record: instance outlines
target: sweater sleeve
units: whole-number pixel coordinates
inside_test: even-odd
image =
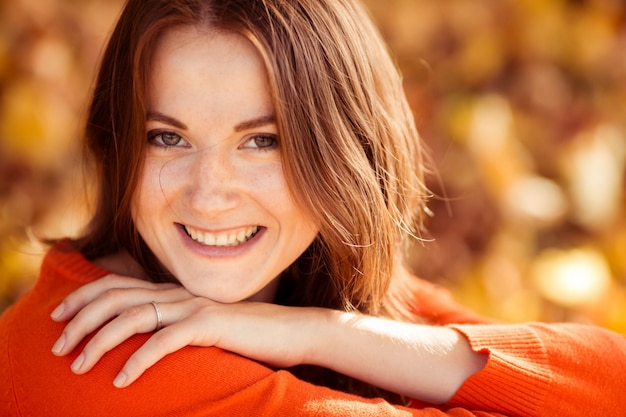
[[[531,417],[546,416],[607,416],[626,415],[626,397],[622,392],[626,384],[626,337],[599,327],[569,323],[546,323],[500,324],[479,316],[455,302],[447,290],[431,283],[412,277],[413,311],[433,325],[446,325],[456,330],[466,337],[474,351],[489,355],[486,366],[479,372],[467,379],[446,406]]]
[[[137,335],[107,353],[89,373],[75,376],[70,370],[70,365],[84,344],[68,357],[56,358],[49,351],[51,345],[62,329],[62,324],[41,321],[53,331],[43,331],[23,314],[22,306],[28,304],[19,302],[0,318],[0,415],[8,417],[25,416],[114,416],[197,417],[220,416],[345,416],[490,417],[502,416],[493,412],[474,411],[460,406],[445,410],[432,407],[413,409],[387,403],[380,399],[367,399],[307,383],[296,378],[286,371],[274,371],[256,362],[216,348],[187,347],[168,355],[148,370],[128,388],[118,389],[112,385],[113,378],[127,359],[149,336]],[[44,313],[48,314],[52,306],[46,304]]]
[[[622,395],[626,383],[626,337],[598,327],[574,324],[554,324],[530,323],[518,325],[451,325],[467,338],[475,351],[489,354],[487,365],[482,371],[469,378],[450,401],[449,405],[495,411],[508,415],[539,416],[562,416],[623,415],[626,411],[626,396]]]
[[[216,348],[186,347],[167,356],[158,362],[129,387],[122,389],[114,388],[112,381],[131,354],[148,339],[148,334],[134,336],[110,351],[86,375],[74,375],[69,366],[85,345],[86,340],[68,356],[56,357],[49,350],[62,331],[65,324],[53,322],[48,315],[67,294],[86,283],[107,274],[74,252],[66,250],[52,250],[44,261],[40,278],[35,287],[0,316],[0,415],[9,417],[26,416],[157,416],[207,417],[212,416],[342,416],[495,417],[501,414],[464,407],[438,408],[434,407],[410,408],[390,404],[380,399],[367,399],[307,383],[284,371],[276,371],[256,362]]]
[[[466,336],[474,350],[489,354],[488,366],[466,381],[449,403],[439,407],[417,404],[412,409],[390,404],[378,399],[367,399],[307,383],[284,371],[275,371],[256,362],[216,348],[186,347],[163,358],[129,387],[119,390],[112,385],[112,381],[130,355],[150,336],[138,334],[107,353],[87,375],[74,375],[69,368],[81,347],[66,357],[57,358],[49,350],[64,326],[49,319],[50,312],[70,292],[81,285],[107,274],[73,253],[57,253],[45,262],[39,282],[31,291],[0,317],[0,416],[44,415],[49,417],[87,415],[110,416],[273,416],[345,416],[492,417],[508,415],[541,416],[622,415],[625,407],[622,393],[625,344],[623,337],[599,328],[571,325],[485,325],[484,320],[454,303],[446,291],[425,283],[420,292],[423,302],[416,303],[434,324],[450,326]]]

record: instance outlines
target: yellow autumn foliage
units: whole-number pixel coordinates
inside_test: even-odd
[[[626,3],[620,0],[364,0],[387,40],[405,77],[405,87],[423,137],[431,152],[433,175],[429,184],[436,195],[430,207],[434,214],[427,227],[434,242],[416,245],[410,260],[411,268],[424,277],[450,287],[461,302],[494,318],[512,322],[530,320],[590,322],[626,333]],[[36,238],[77,234],[89,213],[80,164],[80,130],[92,77],[104,41],[121,6],[120,0],[0,0],[0,311],[33,283],[44,248]]]

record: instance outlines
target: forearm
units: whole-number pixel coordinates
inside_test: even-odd
[[[364,381],[384,389],[414,398],[435,403],[443,403],[450,399],[468,377],[483,368],[487,356],[474,353],[463,336],[451,328],[403,323],[384,319],[343,312],[326,310],[319,312],[326,317],[320,323],[311,343],[311,347],[305,359],[307,363],[323,366]]]
[[[626,383],[626,337],[599,327],[576,324],[566,324],[527,323],[511,325],[452,325],[469,339],[474,350],[488,352],[489,362],[482,372],[462,387],[447,405],[471,409],[494,410],[506,415],[561,416],[600,415],[622,415],[626,407],[626,398],[621,394]]]

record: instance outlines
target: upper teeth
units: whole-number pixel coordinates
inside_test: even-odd
[[[244,229],[238,231],[221,233],[214,233],[204,232],[185,226],[184,227],[189,236],[194,240],[205,245],[216,246],[235,246],[245,242],[251,238],[258,230],[258,226],[254,226]]]

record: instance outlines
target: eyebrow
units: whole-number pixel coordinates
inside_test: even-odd
[[[271,113],[270,115],[266,115],[239,123],[234,127],[234,131],[238,132],[263,126],[276,123],[276,117]],[[146,116],[148,121],[155,121],[162,122],[183,130],[187,130],[188,128],[185,124],[175,118],[171,117],[159,112],[153,111],[149,111]]]
[[[276,123],[276,117],[272,114],[270,115],[265,115],[257,118],[242,122],[236,125],[234,129],[237,132],[260,127],[267,125]]]
[[[146,117],[148,121],[155,121],[162,122],[183,130],[187,130],[187,126],[185,124],[174,118],[166,115],[162,113],[153,111],[149,111]]]

